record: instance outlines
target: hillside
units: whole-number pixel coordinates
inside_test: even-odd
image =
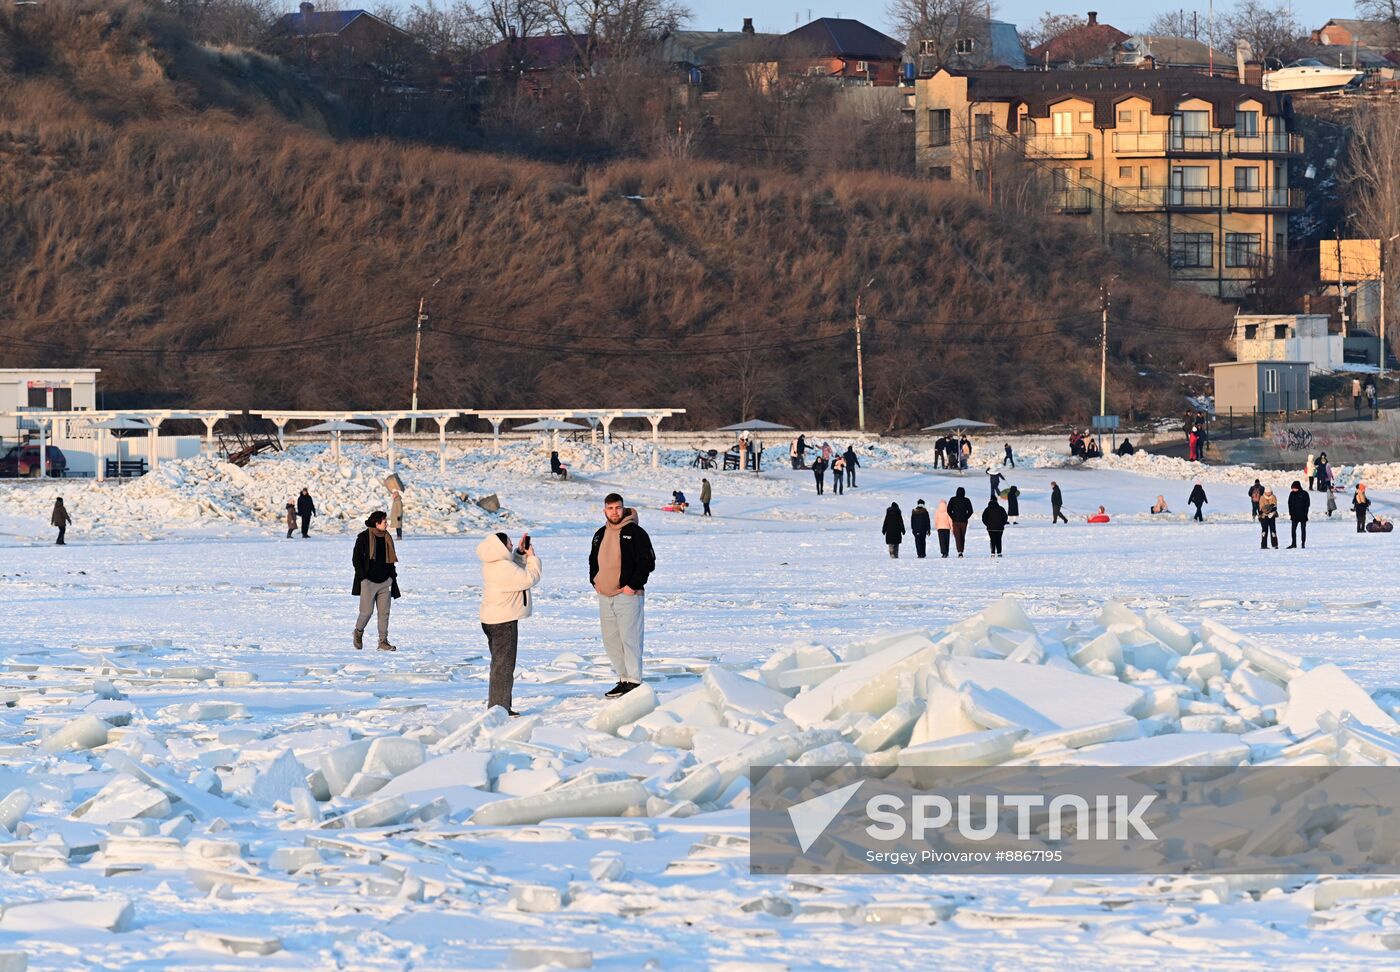
[[[1115,275],[1109,371],[1114,408],[1178,410],[1181,375],[1217,357],[1230,312],[1216,303],[1168,287],[1160,266],[1125,266],[1065,221],[996,213],[955,187],[859,173],[806,178],[679,161],[626,162],[584,170],[389,143],[340,140],[334,109],[265,57],[193,46],[175,25],[137,6],[82,4],[0,9],[0,365],[100,365],[110,401],[300,407],[408,405],[417,299],[429,297],[420,402],[431,405],[640,404],[685,406],[696,425],[757,414],[794,423],[854,423],[854,302],[864,283],[867,404],[873,428],[905,428],[958,413],[1016,423],[1085,418],[1097,409],[1100,280]]]

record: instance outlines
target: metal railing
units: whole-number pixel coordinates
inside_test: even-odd
[[[1166,209],[1166,187],[1115,188],[1113,192],[1113,207],[1116,212],[1139,212],[1160,211]]]
[[[1167,155],[1219,155],[1221,150],[1221,132],[1193,132],[1173,131],[1168,133],[1167,146]]]
[[[1040,134],[1022,136],[1023,150],[1027,156],[1039,158],[1082,159],[1090,157],[1090,138],[1086,132],[1066,135]]]
[[[1245,134],[1235,132],[1230,134],[1228,142],[1229,154],[1235,156],[1281,156],[1302,155],[1305,145],[1303,136],[1292,133],[1276,131]]]
[[[1114,132],[1112,141],[1114,152],[1119,156],[1160,156],[1165,154],[1167,145],[1168,133],[1164,131],[1156,132]]]
[[[1237,210],[1284,211],[1304,208],[1303,190],[1294,188],[1241,189],[1236,188],[1229,191],[1229,208]]]
[[[1092,190],[1085,188],[1064,188],[1056,191],[1052,204],[1055,209],[1063,213],[1086,213],[1092,211]]]
[[[1184,187],[1175,186],[1166,188],[1165,201],[1167,209],[1218,209],[1221,203],[1221,190],[1216,187]]]

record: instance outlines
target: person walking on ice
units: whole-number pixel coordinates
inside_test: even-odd
[[[931,523],[930,516],[923,499],[919,499],[910,517],[910,531],[914,538],[917,558],[923,560],[926,556],[926,542],[931,529]]]
[[[508,537],[504,532],[486,536],[477,546],[476,553],[482,565],[483,588],[479,614],[482,629],[487,639],[491,659],[487,707],[501,706],[513,717],[513,683],[518,645],[519,621],[532,613],[531,591],[541,580],[541,563],[533,548],[528,533],[523,535],[513,551]]]
[[[1063,498],[1061,490],[1057,482],[1051,481],[1051,487],[1052,525],[1058,522],[1062,521],[1067,524],[1069,523],[1068,519],[1063,512]]]
[[[365,521],[366,529],[357,536],[352,555],[354,574],[352,594],[359,597],[359,614],[353,631],[353,642],[356,649],[363,649],[363,634],[371,616],[377,612],[378,640],[377,649],[383,651],[397,651],[396,647],[388,641],[388,627],[392,600],[401,596],[397,581],[396,565],[397,561],[394,539],[387,529],[387,513],[377,509]]]
[[[945,559],[949,556],[952,521],[948,513],[948,504],[947,500],[940,500],[934,515],[934,527],[937,534],[941,557]]]
[[[65,536],[67,526],[73,522],[65,506],[62,497],[56,497],[51,516],[51,525],[58,529],[56,545],[66,545]]]
[[[1208,501],[1206,494],[1201,484],[1196,482],[1188,498],[1188,504],[1195,507],[1195,512],[1194,519],[1198,522],[1203,522],[1203,513],[1202,508]]]
[[[1005,480],[1005,476],[999,472],[995,472],[992,468],[988,467],[987,472],[990,484],[990,496],[994,499],[998,497],[1001,482]]]
[[[707,517],[712,516],[710,505],[712,498],[712,487],[708,478],[702,478],[702,484],[700,494],[700,498],[703,509],[702,516]]]
[[[844,455],[836,452],[830,464],[832,491],[834,495],[844,495],[845,462]]]
[[[1301,529],[1302,549],[1306,548],[1307,523],[1310,504],[1310,497],[1308,492],[1303,489],[1301,483],[1295,479],[1291,486],[1288,498],[1288,507],[1291,524],[1291,541],[1289,545],[1289,550],[1299,547],[1299,534]]]
[[[966,495],[965,487],[958,487],[954,497],[949,500],[947,506],[947,512],[951,522],[951,530],[959,559],[964,556],[967,526],[974,513],[974,509],[971,501]]]
[[[995,494],[984,509],[981,518],[989,538],[991,557],[998,558],[1002,556],[1002,544],[1004,532],[1008,519],[1005,509],[1000,505]]]
[[[1014,455],[1011,445],[1008,443],[1004,443],[1004,456],[1002,465],[1004,467],[1008,465],[1015,469]]]
[[[892,559],[899,559],[899,550],[905,530],[902,513],[897,503],[892,502],[887,509],[882,526],[882,533],[886,542],[889,555]]]
[[[1367,496],[1365,483],[1359,483],[1354,493],[1351,507],[1356,516],[1356,533],[1365,533],[1366,520],[1371,502]]]
[[[287,530],[286,537],[290,539],[296,529],[297,523],[296,503],[292,501],[286,502],[285,513],[285,517]]]
[[[311,519],[316,513],[316,508],[308,488],[303,488],[298,498],[296,508],[301,524],[301,535],[304,539],[309,536],[309,528]]]
[[[853,445],[848,445],[847,450],[843,453],[844,465],[847,480],[846,485],[850,488],[857,488],[855,470],[860,464],[859,460]]]
[[[391,502],[389,514],[389,522],[395,532],[396,539],[402,539],[402,534],[404,510],[401,491],[395,488],[391,493]]]
[[[641,685],[643,663],[645,586],[655,567],[655,553],[648,534],[639,526],[636,510],[625,507],[623,496],[611,492],[604,499],[605,524],[593,536],[589,557],[589,580],[598,598],[601,633],[605,649],[618,678],[617,684],[605,694],[609,699],[621,696]]]
[[[811,469],[814,475],[817,495],[823,495],[824,491],[825,475],[827,467],[827,463],[825,459],[818,455],[811,464]]]
[[[1265,550],[1271,541],[1273,549],[1278,549],[1278,540],[1276,527],[1278,514],[1278,506],[1276,497],[1271,488],[1266,488],[1259,499],[1257,518],[1261,528],[1261,539],[1260,548]]]

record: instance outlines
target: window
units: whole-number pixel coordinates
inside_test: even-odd
[[[932,109],[928,111],[929,125],[929,146],[946,146],[950,144],[950,109]]]
[[[1093,115],[1092,111],[1081,111],[1079,114],[1079,123],[1087,125],[1092,125],[1093,121]]]
[[[1066,168],[1058,168],[1051,171],[1052,183],[1053,188],[1057,190],[1063,190],[1068,188],[1071,182],[1071,170]]]
[[[27,403],[29,408],[47,408],[48,404],[48,387],[36,387],[30,386],[27,390]]]
[[[1070,136],[1073,132],[1073,115],[1069,112],[1054,112],[1051,117],[1054,136],[1059,137]]]
[[[1119,124],[1131,124],[1135,115],[1132,110],[1119,110],[1117,113],[1117,120]]]
[[[1242,233],[1227,233],[1225,237],[1225,265],[1232,268],[1251,267],[1259,263],[1261,254],[1261,241],[1260,234]]]
[[[1264,371],[1265,385],[1265,394],[1278,394],[1278,373],[1277,369],[1269,368]]]
[[[72,411],[72,388],[53,388],[53,410],[58,411]]]
[[[869,62],[867,61],[861,60],[856,62],[856,71],[859,73],[867,73],[870,69]]]
[[[932,179],[943,181],[951,181],[951,166],[931,166],[929,169],[929,174]]]
[[[974,116],[974,131],[976,140],[985,141],[991,137],[992,129],[992,117],[990,113],[979,113]]]
[[[1185,110],[1177,113],[1173,116],[1174,126],[1178,131],[1184,134],[1207,134],[1210,130],[1210,112],[1205,110]]]
[[[1179,233],[1172,236],[1171,247],[1171,263],[1174,268],[1208,268],[1213,266],[1213,233]]]
[[[975,49],[975,38],[960,38],[955,41],[955,53],[961,55],[969,55],[973,53]]]
[[[1119,166],[1119,179],[1131,180],[1134,173],[1134,167],[1130,165]]]
[[[1078,171],[1080,181],[1086,183],[1092,180],[1092,167],[1081,167]]]
[[[1255,340],[1258,336],[1258,325],[1254,324],[1247,324],[1244,328],[1244,338],[1247,340]]]
[[[919,45],[919,52],[921,56],[936,56],[938,53],[938,44],[936,40],[926,39],[922,39]]]
[[[1235,190],[1252,192],[1260,190],[1260,172],[1259,167],[1253,166],[1235,168]]]
[[[1289,327],[1285,324],[1275,324],[1273,335],[1274,340],[1286,340],[1289,336]]]
[[[1235,117],[1236,134],[1241,137],[1257,137],[1259,133],[1259,112],[1252,110],[1237,110]]]
[[[1146,166],[1139,166],[1139,187],[1145,189],[1151,187],[1150,176],[1150,167]]]

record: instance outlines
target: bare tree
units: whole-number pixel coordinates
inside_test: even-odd
[[[1148,24],[1144,33],[1150,36],[1197,38],[1198,28],[1195,12],[1188,12],[1183,9],[1179,9],[1157,14]]]
[[[1400,105],[1387,101],[1361,104],[1355,111],[1346,174],[1347,203],[1359,230],[1364,236],[1385,241],[1400,231]],[[1394,313],[1400,305],[1394,298],[1397,287],[1389,287],[1386,302],[1386,320],[1400,322]],[[1396,254],[1399,240],[1382,244],[1388,254]]]
[[[415,3],[408,10],[398,25],[409,34],[431,54],[446,61],[460,62],[483,47],[486,30],[483,20],[474,8],[465,0],[457,0],[450,5],[440,6],[433,0],[426,0],[421,4]]]
[[[1074,28],[1082,26],[1087,22],[1076,14],[1058,14],[1047,11],[1039,20],[1019,32],[1023,43],[1027,50],[1038,46]]]
[[[1400,48],[1400,0],[1356,0],[1355,7],[1357,15],[1363,19],[1384,24],[1388,43],[1392,48]]]
[[[886,9],[887,15],[896,29],[896,34],[907,42],[912,53],[919,57],[921,70],[934,70],[943,66],[973,67],[989,64],[991,38],[989,28],[994,9],[990,0],[890,0]]]
[[[490,0],[485,16],[493,29],[497,39],[508,39],[513,36],[520,37],[528,37],[538,34],[548,20],[549,14],[541,0]]]
[[[648,53],[658,37],[677,28],[690,17],[690,11],[677,0],[540,0],[544,24],[552,31],[574,37],[577,54],[585,74],[591,74],[595,62],[603,58],[615,61],[632,59]]]
[[[1232,48],[1242,41],[1247,43],[1255,58],[1274,58],[1286,62],[1297,57],[1303,30],[1292,14],[1291,4],[1286,0],[1271,4],[1266,0],[1241,0],[1230,12],[1222,18],[1220,32]]]

